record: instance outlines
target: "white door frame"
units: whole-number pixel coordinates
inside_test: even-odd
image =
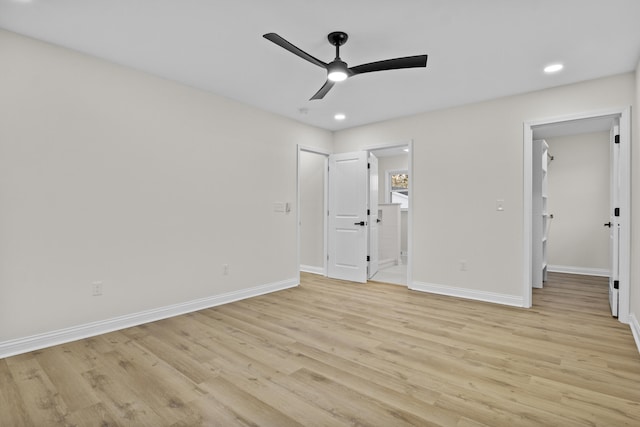
[[[409,201],[407,221],[407,285],[408,288],[412,288],[412,281],[413,247],[413,196],[414,192],[413,165],[413,140],[408,140],[395,143],[392,143],[375,146],[368,146],[363,149],[370,153],[378,150],[401,147],[407,147],[408,164],[409,186]]]
[[[380,176],[378,168],[379,159],[369,151],[367,158],[369,164],[368,169],[368,198],[367,202],[368,214],[368,251],[369,259],[367,273],[367,280],[371,279],[379,270],[379,225],[380,219],[378,215],[379,207],[379,186]]]
[[[532,207],[532,186],[533,180],[532,173],[533,127],[537,126],[583,119],[591,119],[614,116],[620,118],[620,173],[621,181],[619,206],[621,210],[620,224],[621,228],[619,262],[620,262],[619,291],[620,302],[618,320],[623,323],[629,323],[630,281],[630,251],[631,233],[630,229],[631,191],[631,155],[630,151],[631,139],[631,107],[620,108],[586,113],[581,113],[524,122],[523,149],[523,212],[524,248],[523,306],[529,308],[532,304]]]
[[[382,149],[401,147],[406,147],[410,150],[407,152],[408,158],[409,190],[409,201],[407,231],[407,247],[408,251],[407,258],[407,287],[411,289],[412,279],[413,249],[413,196],[414,192],[413,179],[413,140],[408,140],[395,143],[364,147],[363,151],[372,152]],[[324,156],[328,159],[331,153],[323,150],[298,144],[297,147],[297,165],[296,204],[297,228],[296,226],[297,252],[297,259],[296,263],[297,267],[298,283],[300,283],[300,249],[301,251],[300,231],[300,152],[304,151]],[[324,249],[323,264],[324,276],[327,277],[328,233],[327,215],[324,215]],[[325,174],[324,207],[325,213],[328,208],[328,174]]]
[[[296,207],[297,225],[296,229],[297,249],[297,275],[298,283],[300,283],[301,240],[301,232],[300,227],[301,223],[300,196],[300,154],[302,151],[326,157],[325,158],[324,191],[323,211],[324,209],[323,220],[323,274],[326,278],[328,265],[327,264],[328,246],[327,242],[328,230],[327,218],[328,202],[328,174],[326,168],[328,168],[328,160],[330,153],[316,148],[308,147],[298,144],[297,147],[297,165],[296,174],[297,178],[296,191]]]

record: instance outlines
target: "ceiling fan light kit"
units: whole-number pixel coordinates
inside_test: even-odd
[[[327,35],[329,41],[336,49],[336,55],[333,61],[326,63],[305,52],[275,33],[267,33],[262,36],[268,40],[296,55],[326,70],[327,72],[327,80],[321,88],[312,96],[310,100],[323,99],[336,82],[343,81],[358,74],[380,71],[408,68],[426,67],[427,59],[427,55],[419,55],[372,62],[349,68],[346,62],[342,61],[340,57],[340,46],[344,45],[348,39],[348,35],[345,32],[337,31]]]
[[[335,60],[329,64],[327,68],[328,73],[327,76],[328,80],[335,82],[338,82],[346,80],[348,76],[347,70],[348,68],[346,63],[339,60]]]

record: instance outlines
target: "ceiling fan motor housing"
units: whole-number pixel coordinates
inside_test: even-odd
[[[344,32],[338,31],[331,33],[327,35],[329,41],[332,45],[337,47],[340,46],[344,45],[348,39],[348,35]]]

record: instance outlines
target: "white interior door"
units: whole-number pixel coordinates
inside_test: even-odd
[[[369,257],[368,278],[372,278],[378,271],[379,265],[379,233],[378,222],[379,224],[378,211],[379,185],[378,160],[374,154],[370,153],[368,170],[369,178],[369,203],[368,207],[369,215],[369,248],[368,253]]]
[[[533,157],[532,170],[532,257],[532,288],[543,288],[544,256],[544,243],[545,219],[543,215],[547,213],[545,210],[545,200],[546,194],[543,183],[547,169],[547,151],[545,151],[546,142],[543,140],[534,140],[532,148]]]
[[[329,157],[329,196],[328,277],[366,283],[367,279],[368,222],[367,211],[368,174],[367,169],[367,152],[358,152],[334,154]]]
[[[609,281],[609,298],[612,315],[618,317],[619,295],[619,260],[620,238],[620,210],[619,212],[620,186],[621,182],[620,175],[620,144],[615,142],[619,140],[619,127],[617,118],[610,132],[611,177],[610,180],[611,187],[610,194],[610,214],[609,223],[604,225],[610,228],[609,250],[610,258],[609,266],[610,270]]]

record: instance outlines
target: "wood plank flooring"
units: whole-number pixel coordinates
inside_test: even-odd
[[[304,274],[300,287],[10,358],[0,360],[0,426],[376,426],[640,426],[640,358],[629,328],[609,316],[606,279],[552,273],[544,289],[534,291],[534,308],[527,310],[409,291],[403,287],[372,282],[362,285]]]

